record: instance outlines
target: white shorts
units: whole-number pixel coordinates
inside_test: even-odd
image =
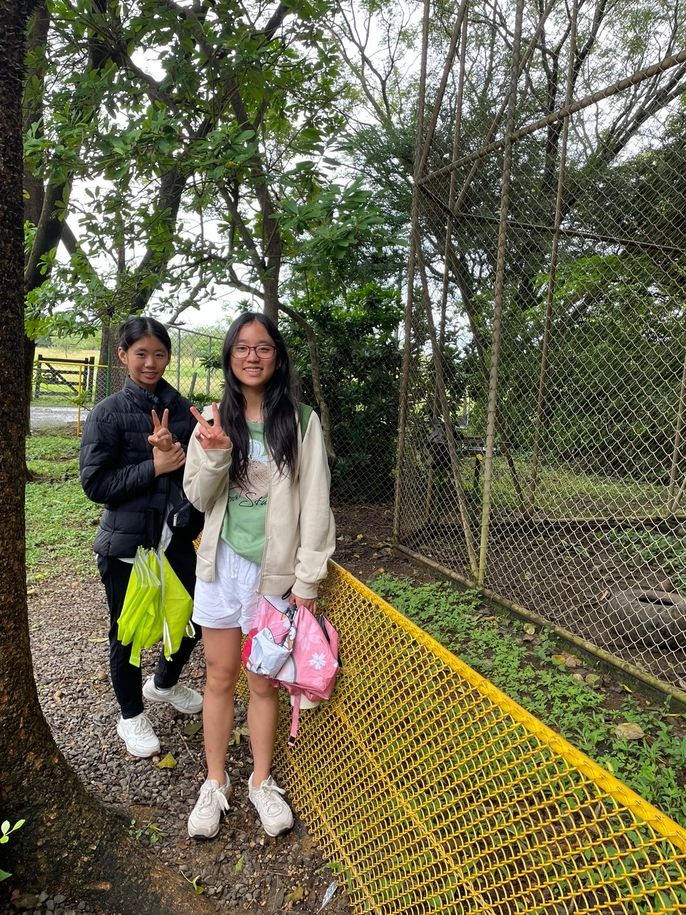
[[[225,629],[240,628],[245,635],[253,628],[259,597],[258,591],[261,569],[259,565],[236,554],[221,537],[217,545],[215,580],[211,582],[196,579],[192,620],[194,624],[213,629]],[[288,603],[279,596],[266,596],[277,607],[285,609]]]

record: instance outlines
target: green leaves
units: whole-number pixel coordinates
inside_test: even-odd
[[[396,332],[402,313],[397,291],[370,280],[364,281],[361,275],[369,274],[361,246],[347,248],[347,256],[338,261],[331,259],[322,262],[314,255],[303,266],[303,282],[307,284],[309,295],[293,298],[292,304],[310,324],[318,340],[320,378],[327,397],[337,458],[333,470],[333,490],[345,492],[348,500],[373,501],[386,493],[394,461],[397,426],[397,387],[400,364],[400,355]],[[304,385],[303,400],[311,405],[317,401],[310,385],[310,354],[300,326],[294,322],[286,331],[289,347]],[[293,288],[301,276],[294,276]],[[347,280],[350,288],[343,294]]]
[[[6,844],[9,840],[9,836],[24,825],[25,821],[24,819],[20,819],[12,826],[8,820],[3,821],[0,827],[0,844]],[[0,883],[11,876],[11,872],[6,871],[0,867]]]
[[[255,131],[251,129],[244,129],[235,124],[225,124],[210,132],[206,138],[194,141],[189,151],[188,163],[196,173],[203,175],[208,182],[216,182],[221,185],[236,178],[242,170],[248,168],[258,154],[258,141]]]
[[[54,216],[71,224],[79,243],[68,264],[44,249],[44,234],[31,229],[28,238],[37,248],[45,289],[30,301],[37,330],[42,315],[58,306],[86,312],[90,321],[143,308],[153,295],[177,303],[211,296],[212,279],[227,283],[227,268],[241,267],[240,282],[234,272],[229,281],[260,286],[266,245],[280,249],[273,216],[283,200],[307,206],[314,182],[326,187],[330,179],[317,173],[319,160],[339,140],[350,93],[341,78],[341,61],[323,21],[332,8],[328,0],[299,3],[272,19],[270,11],[217,0],[200,16],[194,6],[166,4],[156,0],[135,0],[124,9],[112,3],[94,12],[91,3],[54,0],[48,40],[30,50],[25,102],[37,112],[25,135],[26,165],[33,177],[45,183],[64,182],[65,192],[54,206]],[[342,257],[355,238],[354,226],[325,229],[318,210],[300,216],[321,221],[315,249],[320,257]],[[306,236],[300,232],[288,235],[286,247],[293,252]]]
[[[311,190],[306,199],[287,198],[283,201],[277,218],[285,234],[291,241],[291,247],[298,252],[300,261],[303,266],[310,260],[318,266],[330,260],[341,260],[348,257],[350,248],[363,242],[383,221],[375,207],[371,193],[364,188],[360,178],[345,186],[334,183],[323,186],[310,171],[307,176],[312,179]],[[307,172],[302,165],[289,175],[296,181]]]
[[[9,821],[5,820],[0,826],[0,844],[6,844],[9,840],[9,836],[24,825],[25,821],[24,819],[19,819],[12,827]]]

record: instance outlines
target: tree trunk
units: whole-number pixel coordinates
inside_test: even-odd
[[[0,419],[3,431],[0,445],[0,663],[0,819],[27,821],[2,847],[3,867],[14,875],[0,884],[0,903],[8,899],[13,889],[58,892],[104,911],[174,913],[216,912],[215,907],[203,897],[196,896],[183,878],[163,866],[127,834],[126,819],[111,812],[86,792],[55,744],[39,704],[31,660],[25,585],[24,465],[26,386],[22,373],[17,370],[17,354],[23,352],[22,226],[23,222],[21,98],[27,6],[23,0],[0,0],[0,97],[4,100],[0,112]]]
[[[120,361],[117,354],[117,338],[116,329],[109,318],[103,318],[101,326],[101,337],[94,400],[98,402],[110,394],[120,390],[127,376],[127,371],[125,367]]]
[[[315,333],[311,326],[298,312],[281,302],[278,306],[301,327],[307,339],[310,361],[310,368],[313,387],[321,422],[323,436],[328,459],[331,466],[336,462],[336,456],[332,439],[330,413],[321,384],[321,376],[319,355]]]

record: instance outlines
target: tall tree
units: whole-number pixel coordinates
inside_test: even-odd
[[[0,718],[0,816],[14,822],[21,818],[27,822],[2,849],[13,878],[0,884],[0,895],[6,898],[13,885],[36,890],[46,889],[88,901],[105,911],[180,913],[212,912],[215,908],[192,891],[180,876],[164,867],[129,836],[125,817],[118,817],[86,792],[55,744],[39,704],[31,660],[25,582],[24,478],[23,474],[25,386],[16,369],[16,355],[23,343],[23,230],[21,89],[24,65],[26,19],[30,11],[28,0],[0,0],[0,97],[4,101],[0,109],[0,417],[4,431],[0,439],[0,549],[4,558],[0,568]]]
[[[643,246],[678,230],[680,224],[666,198],[659,203],[671,216],[658,221],[648,171],[661,169],[672,185],[678,184],[677,143],[671,155],[673,166],[664,155],[656,166],[661,144],[669,140],[669,118],[686,89],[686,20],[667,0],[656,0],[641,7],[594,0],[590,3],[525,4],[515,124],[521,134],[514,143],[512,178],[509,188],[508,244],[505,268],[505,313],[507,358],[521,352],[521,314],[544,309],[547,290],[542,278],[549,269],[559,170],[564,154],[565,182],[557,218],[562,227],[560,258],[584,257],[598,251],[598,235],[625,234],[631,221],[634,238]],[[513,48],[514,3],[470,5],[466,44],[459,48],[447,77],[426,164],[433,179],[423,185],[420,220],[424,257],[436,313],[446,315],[454,330],[462,331],[462,355],[474,352],[471,394],[480,400],[484,392],[491,338],[506,108]],[[354,16],[370,8],[363,4],[338,19],[334,29],[354,66],[368,110],[378,119],[378,126],[361,125],[353,147],[371,184],[388,188],[387,201],[408,235],[409,207],[397,187],[407,187],[413,169],[412,141],[416,113],[392,64],[398,44],[384,39],[385,58],[370,40],[371,30]],[[430,20],[425,128],[431,121],[456,18],[456,6],[435,2]],[[569,102],[589,98],[602,92],[602,102],[581,104],[573,116],[563,152],[563,121],[554,114]],[[633,161],[631,173],[644,179],[625,186],[626,196],[620,198],[621,173]],[[404,21],[380,33],[402,40]],[[603,239],[601,249],[615,254],[623,245]],[[612,91],[613,82],[626,82]]]
[[[191,7],[168,0],[139,0],[128,7],[91,0],[80,8],[54,0],[50,32],[43,21],[31,32],[47,38],[43,55],[32,53],[33,78],[27,82],[27,113],[41,116],[27,126],[28,184],[66,170],[65,155],[77,169],[69,173],[71,183],[79,182],[80,207],[71,191],[69,207],[61,207],[61,238],[73,258],[52,298],[63,302],[65,292],[86,311],[97,312],[107,287],[122,309],[141,310],[154,294],[172,315],[212,294],[212,285],[232,286],[264,302],[265,310],[275,315],[283,245],[277,220],[282,203],[307,197],[313,184],[328,181],[317,165],[324,149],[341,130],[347,105],[337,62],[320,24],[317,6],[241,6],[230,0],[198,3]],[[73,141],[74,117],[81,129],[87,120],[91,139],[80,155]],[[46,69],[52,74],[49,99],[40,90]],[[94,272],[109,261],[114,269],[101,271],[100,289],[93,285]],[[48,266],[41,247],[31,253],[31,262]],[[87,119],[80,110],[84,97],[93,103]],[[38,239],[37,213],[26,211],[35,226],[33,238]]]
[[[27,111],[42,111],[42,120],[27,128],[29,182],[65,170],[59,155],[66,155],[72,169],[69,204],[62,212],[60,239],[70,254],[69,263],[56,263],[53,254],[32,257],[51,278],[28,296],[37,316],[71,303],[84,320],[101,324],[105,332],[101,361],[108,357],[107,327],[124,314],[152,307],[174,321],[188,308],[232,287],[277,319],[284,270],[289,271],[298,233],[284,232],[283,220],[304,206],[317,222],[338,220],[331,164],[322,166],[325,153],[340,137],[350,103],[339,61],[322,21],[329,4],[238,4],[233,0],[204,0],[191,6],[170,0],[138,0],[128,6],[91,0],[80,7],[53,0],[50,32],[41,18],[31,35],[47,36],[44,55],[31,54],[35,77],[27,83]],[[93,103],[87,124],[91,142],[75,157],[73,113],[84,96]],[[49,101],[40,91],[46,67],[52,75]],[[316,207],[316,199],[331,188],[326,207]],[[361,205],[358,218],[368,220],[368,209]],[[318,402],[325,412],[323,393],[318,391]],[[312,366],[316,377],[316,344]],[[76,118],[81,131],[86,119]]]

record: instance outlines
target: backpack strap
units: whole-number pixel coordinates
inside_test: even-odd
[[[300,433],[301,441],[303,440],[313,411],[312,407],[302,403],[298,403],[298,412],[300,423]]]

